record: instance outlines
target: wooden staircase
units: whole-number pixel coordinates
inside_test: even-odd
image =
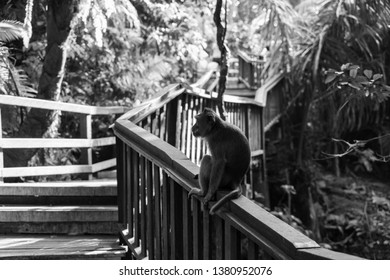
[[[125,254],[125,250],[119,244],[117,240],[117,215],[116,180],[93,180],[91,181],[53,182],[37,183],[4,183],[0,185],[0,259],[57,259],[122,258]]]

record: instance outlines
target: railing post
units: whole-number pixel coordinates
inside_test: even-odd
[[[88,115],[81,115],[80,120],[80,134],[81,138],[85,138],[91,140],[92,140],[92,117],[89,113]],[[81,149],[81,153],[80,162],[84,164],[88,164],[91,168],[93,163],[92,156],[92,147],[87,147],[89,148],[85,148]],[[91,173],[87,175],[89,176],[82,176],[90,180],[93,178],[92,173]]]
[[[176,142],[177,136],[176,138],[177,126],[178,106],[178,98],[176,98],[170,102],[167,106],[167,126],[166,137],[166,141],[173,146],[176,147]]]
[[[0,145],[0,183],[3,182],[3,177],[4,161],[4,156],[2,147]],[[2,115],[1,106],[0,109],[0,140],[2,137]]]
[[[117,188],[118,210],[118,223],[123,225],[127,222],[126,219],[126,197],[125,186],[128,182],[125,181],[124,175],[125,153],[125,149],[123,141],[117,137],[116,141],[117,161]]]

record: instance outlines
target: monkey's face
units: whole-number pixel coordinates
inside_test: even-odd
[[[205,137],[210,134],[211,131],[214,125],[215,120],[213,116],[204,112],[200,114],[196,116],[195,115],[196,122],[193,126],[192,128],[192,132],[195,137]]]

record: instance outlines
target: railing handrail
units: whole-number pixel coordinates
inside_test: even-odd
[[[282,259],[303,259],[307,258],[332,259],[360,259],[357,257],[335,252],[321,248],[317,243],[266,211],[250,200],[245,197],[241,197],[228,203],[229,210],[220,212],[216,214],[229,223],[242,231],[255,242],[262,245],[262,248],[269,254],[275,258]],[[198,184],[194,177],[199,171],[199,167],[181,152],[163,140],[140,127],[130,121],[121,119],[117,121],[114,128],[115,133],[119,139],[138,153],[161,168],[183,188],[188,192],[193,188],[198,188]]]
[[[147,115],[169,103],[172,100],[177,97],[181,94],[185,92],[190,95],[197,96],[207,99],[212,99],[217,100],[217,92],[208,92],[204,89],[199,88],[195,87],[187,88],[179,84],[173,84],[175,85],[170,85],[162,89],[157,95],[157,96],[145,101],[138,106],[134,107],[119,117],[118,120],[129,119],[136,123],[146,117]],[[257,106],[264,107],[263,103],[257,101],[252,98],[229,95],[224,95],[224,101],[239,104],[251,104]],[[206,73],[207,76],[212,77]]]
[[[58,110],[68,112],[90,115],[122,114],[125,113],[129,108],[121,106],[108,106],[104,107],[76,104],[67,103],[58,101],[45,100],[41,99],[24,97],[7,95],[0,95],[0,104],[25,107],[42,109],[51,110]]]
[[[255,100],[261,104],[265,107],[267,102],[268,93],[284,78],[285,74],[281,72],[277,74],[272,76],[273,77],[268,78],[260,88],[256,90],[255,99]]]
[[[237,53],[237,55],[243,59],[246,62],[250,64],[264,64],[265,62],[264,60],[258,59],[251,57],[246,52],[242,50],[238,50]]]
[[[92,160],[92,148],[111,145],[115,145],[115,137],[111,136],[93,139],[92,134],[92,116],[97,115],[107,115],[122,114],[130,108],[119,106],[110,106],[104,107],[74,104],[48,100],[6,95],[0,95],[0,105],[34,108],[49,110],[58,110],[66,112],[75,113],[80,115],[80,128],[81,138],[3,138],[0,133],[0,183],[5,178],[16,177],[43,176],[88,173],[91,174],[116,166],[116,158],[113,158],[94,163]],[[55,166],[13,167],[5,167],[3,154],[5,149],[38,149],[41,148],[81,148],[84,157],[81,163],[77,165]],[[0,132],[2,129],[2,117],[0,113]]]

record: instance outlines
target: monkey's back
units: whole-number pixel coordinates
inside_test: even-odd
[[[219,123],[214,132],[207,140],[211,153],[212,158],[216,157],[224,159],[226,164],[225,167],[225,172],[230,177],[225,180],[227,180],[234,185],[240,184],[249,167],[251,154],[248,140],[241,130],[237,127],[227,122],[224,121]]]

